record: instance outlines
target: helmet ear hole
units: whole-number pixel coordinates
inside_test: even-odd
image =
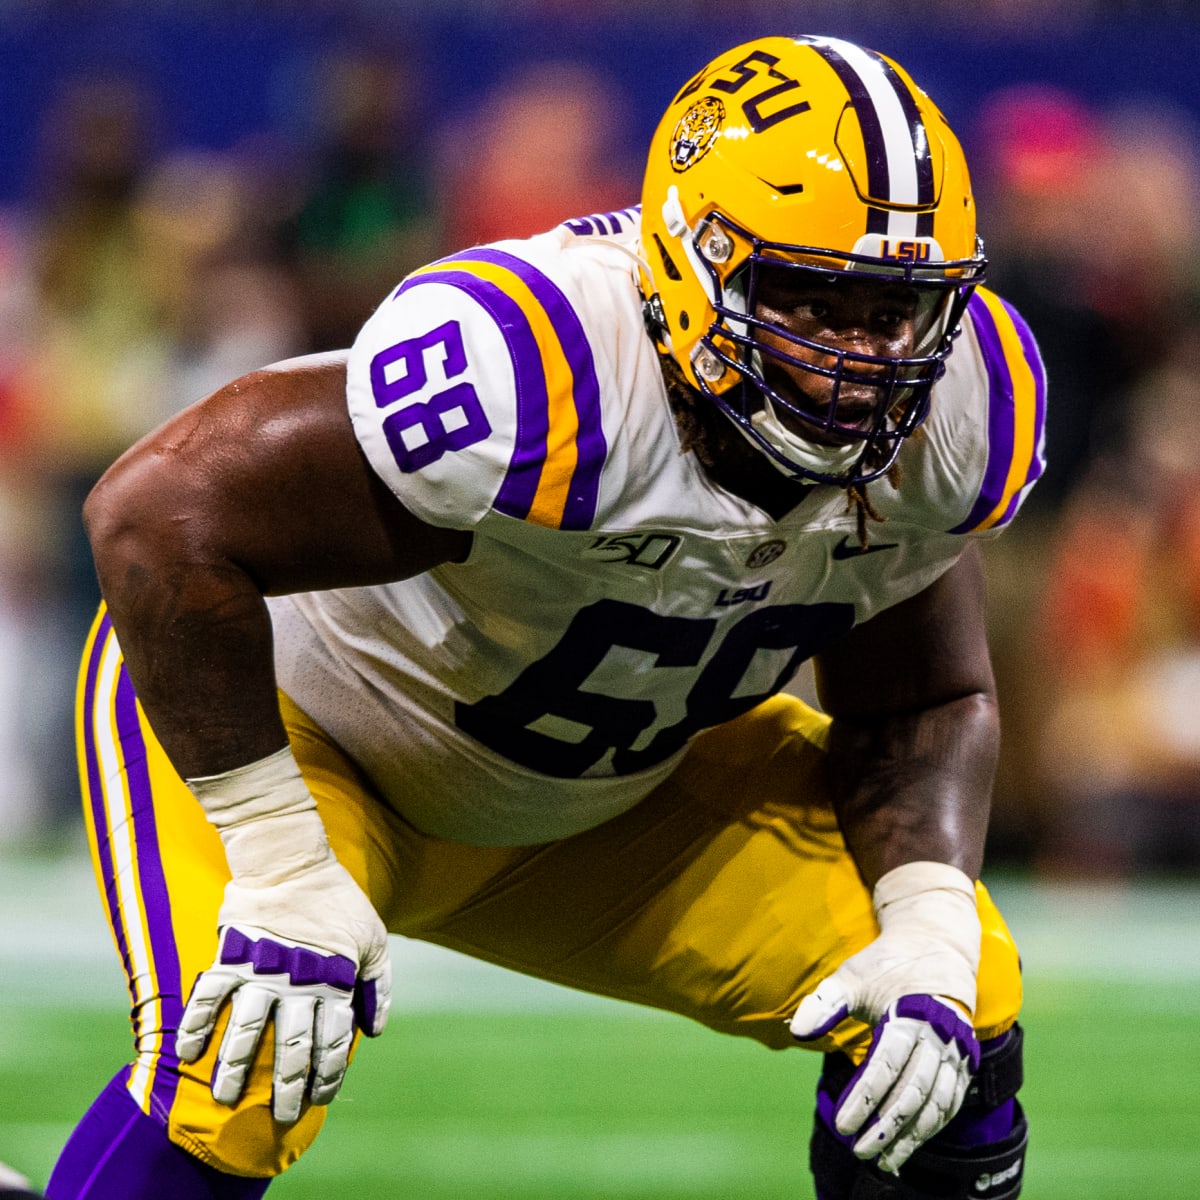
[[[681,311],[679,315],[679,327],[684,331],[688,330],[690,324],[690,320],[687,311]]]

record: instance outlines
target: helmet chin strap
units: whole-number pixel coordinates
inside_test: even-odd
[[[752,415],[750,419],[755,431],[773,448],[797,465],[813,472],[830,475],[849,474],[863,452],[863,446],[855,443],[839,446],[823,446],[802,437],[786,427],[777,415],[769,398],[764,397],[762,409]],[[782,462],[770,457],[773,465],[786,476],[792,474]]]
[[[767,395],[760,393],[763,407],[749,417],[757,434],[775,450],[803,469],[826,475],[846,474],[855,466],[863,450],[863,446],[852,443],[842,446],[823,446],[792,431],[780,419],[771,400]],[[754,375],[761,377],[763,369],[762,354],[755,348],[750,357]],[[783,475],[790,476],[794,475],[784,463],[768,455],[769,460]]]

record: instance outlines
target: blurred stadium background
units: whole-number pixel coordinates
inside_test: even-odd
[[[1200,1195],[1200,535],[1200,12],[1195,0],[747,1],[723,8],[693,0],[426,0],[422,3],[261,0],[0,0],[0,667],[0,1156],[41,1182],[75,1118],[126,1053],[122,987],[83,857],[71,732],[74,664],[98,596],[77,513],[91,481],[135,437],[229,378],[272,359],[342,344],[406,269],[453,248],[635,201],[643,152],[658,112],[689,73],[731,40],[767,32],[828,32],[893,53],[935,97],[968,148],[996,287],[1021,308],[1039,336],[1051,376],[1050,470],[1021,521],[988,551],[994,644],[1006,733],[989,854],[991,876],[1024,952],[1029,988],[1029,1105],[1036,1118],[1027,1196],[1176,1198]],[[814,1061],[724,1042],[670,1019],[568,994],[405,944],[399,1019],[356,1065],[330,1128],[303,1168],[276,1185],[281,1196],[446,1197],[801,1197]]]

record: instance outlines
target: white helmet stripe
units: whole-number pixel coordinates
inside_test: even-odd
[[[852,43],[839,39],[803,39],[824,55],[840,76],[858,109],[869,159],[886,168],[878,181],[886,187],[886,194],[873,194],[871,198],[895,205],[914,206],[928,200],[920,195],[917,157],[928,153],[927,146],[915,144],[914,137],[925,138],[923,126],[914,127],[897,91],[898,81],[879,57]],[[887,210],[887,228],[874,230],[894,239],[913,238],[917,233],[916,213]],[[873,171],[871,183],[877,182]]]

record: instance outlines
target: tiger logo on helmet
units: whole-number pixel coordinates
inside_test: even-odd
[[[725,117],[725,107],[719,98],[705,97],[692,106],[679,120],[675,128],[671,142],[671,166],[677,172],[686,171],[702,158],[714,144]]]
[[[688,384],[717,406],[783,473],[840,486],[861,485],[891,470],[903,442],[923,421],[972,290],[983,280],[986,264],[975,227],[975,208],[965,157],[941,111],[898,64],[884,55],[838,38],[760,38],[723,53],[691,78],[669,105],[652,140],[642,192],[642,287],[660,348],[672,357]],[[758,290],[763,276],[782,271],[825,281],[843,279],[898,284],[915,295],[914,342],[907,353],[868,355],[809,341],[759,317]],[[773,360],[822,376],[832,397],[819,413],[772,388],[768,378]],[[858,390],[874,394],[872,419],[840,420],[837,397]]]

